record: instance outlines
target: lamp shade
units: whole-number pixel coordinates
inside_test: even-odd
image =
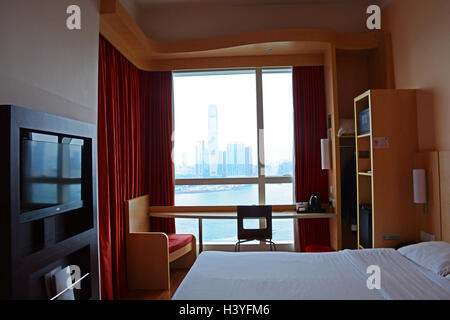
[[[331,169],[330,152],[330,140],[328,139],[321,139],[321,162],[322,168],[323,170],[327,170]]]
[[[423,204],[427,203],[426,184],[426,174],[424,169],[413,169],[413,175],[414,197],[414,203]]]

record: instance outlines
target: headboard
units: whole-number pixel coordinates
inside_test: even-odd
[[[441,240],[450,242],[450,151],[434,151],[430,152],[417,152],[415,158],[415,168],[420,169],[425,169],[427,178],[427,191],[428,213],[424,213],[423,206],[417,204],[416,211],[417,241],[420,239],[420,231],[426,232],[435,236],[435,240]]]

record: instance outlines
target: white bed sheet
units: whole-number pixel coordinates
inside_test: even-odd
[[[419,266],[393,249],[369,249],[365,250],[345,250],[337,252],[323,253],[263,252],[223,252],[209,251],[201,253],[172,298],[179,300],[258,300],[351,299],[365,300],[370,299],[450,299],[450,281]],[[368,265],[376,265],[380,266],[381,288],[369,290],[366,283],[370,274],[366,273]]]

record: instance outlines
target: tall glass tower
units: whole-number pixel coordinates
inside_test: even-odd
[[[210,172],[210,176],[218,176],[219,153],[218,142],[218,109],[216,104],[210,104],[208,107],[208,144],[209,158]]]

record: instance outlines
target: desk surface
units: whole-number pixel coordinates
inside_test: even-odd
[[[214,219],[237,219],[237,212],[156,212],[152,211],[149,215],[152,217],[167,218],[181,218]],[[337,214],[331,213],[303,213],[299,214],[294,211],[286,211],[282,212],[272,212],[272,219],[294,219],[317,218],[335,218]]]

